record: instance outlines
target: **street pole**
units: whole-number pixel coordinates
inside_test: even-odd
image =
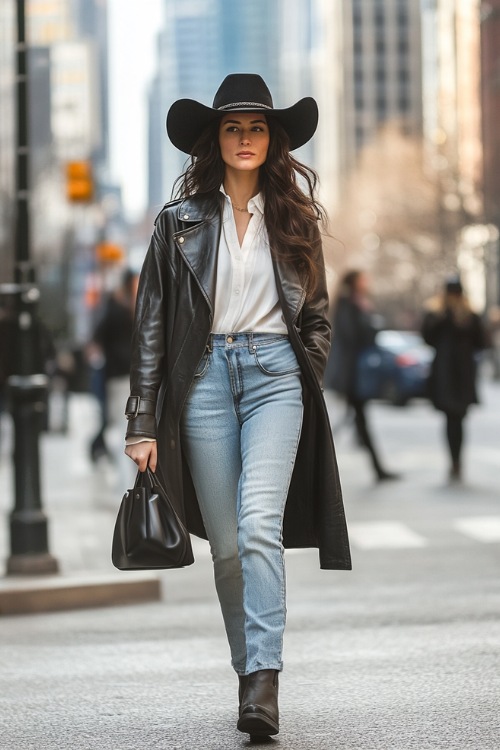
[[[15,507],[10,516],[10,556],[7,561],[7,574],[44,574],[58,572],[58,562],[48,551],[48,522],[42,508],[40,481],[39,441],[47,402],[48,380],[43,371],[40,352],[40,327],[37,314],[39,292],[36,283],[34,265],[30,258],[28,90],[28,60],[25,27],[25,0],[16,0],[17,10],[16,81],[17,118],[15,252],[14,283],[11,287],[16,299],[14,374],[8,379],[8,389],[14,426],[14,471]]]

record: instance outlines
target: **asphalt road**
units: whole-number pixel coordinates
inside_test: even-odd
[[[348,427],[340,429],[341,408],[332,400],[332,412],[353,548],[353,572],[319,571],[316,550],[287,552],[288,590],[288,622],[285,640],[285,668],[281,681],[281,733],[269,744],[279,750],[498,750],[500,746],[500,494],[497,482],[500,465],[500,386],[484,385],[484,404],[469,417],[465,484],[461,487],[448,486],[440,416],[423,403],[402,410],[375,404],[370,413],[388,467],[403,472],[402,481],[374,485],[365,457],[355,445]],[[164,602],[149,605],[0,619],[0,747],[9,750],[218,750],[249,747],[248,737],[236,732],[236,679],[228,664],[228,652],[212,581],[211,566],[205,543],[196,542],[196,564],[188,569],[163,573]]]

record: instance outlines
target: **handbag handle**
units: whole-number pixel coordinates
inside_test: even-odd
[[[144,487],[149,486],[150,490],[158,482],[155,474],[148,466],[144,472],[138,470],[137,473],[134,484],[134,489],[138,487]]]

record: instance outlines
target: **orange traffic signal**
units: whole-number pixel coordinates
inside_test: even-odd
[[[121,246],[111,242],[104,241],[96,245],[96,255],[99,262],[104,263],[114,263],[122,261],[124,257],[124,252]]]
[[[94,187],[92,169],[92,164],[88,161],[72,161],[66,163],[66,193],[67,197],[70,202],[91,202],[94,192]]]

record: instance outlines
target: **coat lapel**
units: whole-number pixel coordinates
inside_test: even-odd
[[[221,228],[221,216],[220,203],[217,194],[212,193],[204,195],[198,195],[187,199],[180,204],[178,210],[179,225],[185,227],[174,234],[174,240],[178,249],[192,273],[212,313],[214,309],[218,252]]]

